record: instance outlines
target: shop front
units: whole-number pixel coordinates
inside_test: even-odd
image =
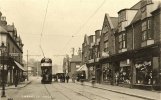
[[[109,65],[109,63],[104,63],[106,64],[102,64],[102,82],[104,83],[106,83],[109,84],[107,83],[111,84],[112,78],[112,69]]]
[[[88,74],[88,81],[91,81],[91,78],[94,77],[95,77],[95,69],[94,64],[87,64]]]
[[[152,46],[139,50],[135,53],[134,59],[133,74],[133,87],[134,87],[138,88],[151,90],[152,89],[159,89],[160,87],[160,66],[159,68],[160,64],[159,65],[160,61],[160,51],[159,46]]]
[[[127,60],[120,61],[119,75],[119,84],[130,85],[131,75],[131,71],[130,60],[129,59],[125,59]]]
[[[3,64],[0,64],[0,81],[2,81],[2,76],[4,78],[6,86],[7,85],[11,85],[15,84],[16,80],[18,82],[24,81],[23,79],[22,81],[24,68],[19,63],[15,61],[14,60],[14,59],[10,57],[4,57],[2,60],[0,57],[0,62]],[[2,69],[4,65],[4,73],[2,73]]]

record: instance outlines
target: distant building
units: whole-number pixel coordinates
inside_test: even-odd
[[[68,68],[68,72],[70,77],[72,77],[73,74],[75,74],[77,69],[80,68],[81,64],[81,60],[82,62],[81,57],[80,55],[73,55],[72,58],[71,58],[69,63],[70,63],[69,67]]]

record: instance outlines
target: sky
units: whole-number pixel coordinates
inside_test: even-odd
[[[85,34],[89,35],[93,35],[95,32],[95,30],[101,29],[103,24],[104,15],[107,13],[112,17],[118,17],[117,12],[122,9],[131,7],[141,0],[0,0],[0,10],[3,16],[7,16],[6,17],[8,24],[14,24],[17,30],[18,34],[21,38],[24,45],[23,51],[24,53],[24,60],[26,60],[27,49],[29,55],[42,55],[40,56],[31,56],[28,58],[34,58],[39,60],[43,57],[42,50],[43,50],[45,57],[48,57],[52,59],[54,64],[63,65],[63,56],[57,56],[60,55],[64,55],[68,54],[71,55],[73,46],[76,52],[83,42],[83,39]],[[42,49],[40,49],[40,44]]]

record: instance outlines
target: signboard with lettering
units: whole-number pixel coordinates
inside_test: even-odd
[[[10,56],[19,56],[19,53],[9,53]]]

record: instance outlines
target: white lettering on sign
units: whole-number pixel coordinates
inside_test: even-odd
[[[9,53],[10,56],[19,56],[19,53]]]
[[[52,64],[50,63],[41,63],[41,66],[52,66]]]

